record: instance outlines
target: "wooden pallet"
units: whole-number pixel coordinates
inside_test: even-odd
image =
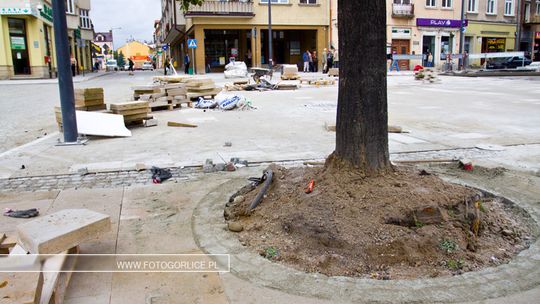
[[[301,79],[301,76],[299,75],[282,75],[281,78],[283,80],[297,80]]]

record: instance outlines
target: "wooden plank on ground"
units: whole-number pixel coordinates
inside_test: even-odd
[[[173,127],[185,127],[194,128],[199,127],[196,125],[184,123],[175,122],[169,121],[167,124],[168,126]]]
[[[145,108],[149,106],[149,101],[129,101],[131,102],[116,103],[112,103],[111,102],[110,107],[113,112],[117,111],[130,110],[134,109]]]
[[[58,304],[63,303],[66,290],[72,275],[72,272],[75,268],[77,257],[80,251],[78,246],[65,251],[58,255],[56,255],[46,259],[43,264],[44,279],[40,303],[43,304]]]

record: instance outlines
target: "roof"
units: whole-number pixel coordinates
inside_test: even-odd
[[[99,42],[111,42],[113,41],[113,37],[112,32],[96,32],[94,36],[94,41]],[[101,37],[103,37],[103,40],[101,40]],[[97,38],[99,37],[100,39]]]

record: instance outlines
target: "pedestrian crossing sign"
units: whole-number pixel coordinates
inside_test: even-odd
[[[197,48],[197,40],[195,39],[188,39],[188,48],[194,49]]]

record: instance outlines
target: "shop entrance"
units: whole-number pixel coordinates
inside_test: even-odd
[[[29,61],[28,47],[26,37],[26,25],[24,19],[9,18],[8,21],[12,57],[14,73],[16,75],[26,75],[31,74],[30,62]]]
[[[423,65],[427,67],[432,67],[434,66],[434,62],[435,56],[434,58],[435,42],[435,36],[423,36],[423,44],[422,48],[423,58]],[[429,57],[432,60],[428,61]],[[431,58],[429,55],[431,52]]]
[[[273,65],[284,64],[294,64],[298,65],[300,70],[303,66],[302,55],[308,49],[312,54],[316,52],[317,42],[316,36],[318,32],[315,30],[274,30],[272,33],[273,39],[272,43],[273,49]],[[268,30],[261,30],[261,44],[262,51],[261,64],[266,65],[268,64]],[[318,64],[322,61],[321,54],[316,54]]]
[[[393,53],[402,54],[410,54],[410,40],[404,40],[398,39],[400,40],[393,39],[392,42],[392,51]],[[399,69],[402,70],[409,70],[410,62],[409,60],[398,60]]]

